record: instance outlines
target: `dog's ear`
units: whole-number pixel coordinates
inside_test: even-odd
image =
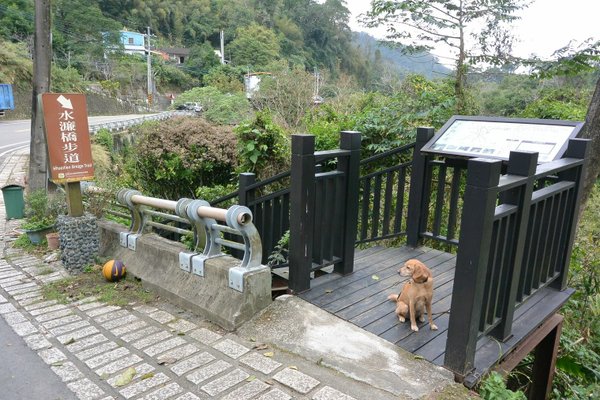
[[[419,262],[417,262],[413,264],[414,268],[414,272],[412,276],[413,281],[416,283],[424,283],[428,280],[427,279],[431,277],[431,273],[427,267],[423,264]]]

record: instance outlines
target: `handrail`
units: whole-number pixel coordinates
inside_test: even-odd
[[[410,143],[387,151],[379,154],[374,155],[368,158],[361,160],[360,163],[361,166],[380,159],[383,158],[396,154],[415,147],[415,142]]]

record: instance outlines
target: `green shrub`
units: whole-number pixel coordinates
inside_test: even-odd
[[[52,226],[54,225],[58,216],[66,213],[66,201],[62,190],[51,194],[47,194],[45,189],[40,189],[25,194],[24,212],[25,216],[25,221],[22,225],[22,229],[35,230]]]
[[[160,122],[147,122],[132,129],[133,133],[138,136],[137,143],[128,158],[127,170],[131,175],[135,187],[143,188],[144,192],[150,195],[170,199],[177,199],[183,197],[193,197],[198,187],[229,183],[237,163],[235,135],[229,127],[212,125],[201,118],[182,117]]]
[[[479,389],[479,393],[484,400],[526,400],[526,396],[520,391],[514,392],[506,388],[505,383],[501,375],[496,372],[492,372],[481,384]]]
[[[288,152],[287,148],[286,135],[283,129],[274,123],[270,114],[268,111],[262,111],[257,113],[254,119],[243,123],[236,127],[235,131],[238,137],[238,148],[240,163],[238,170],[241,172],[255,172],[259,178],[267,178],[284,169],[288,162]]]
[[[108,152],[112,152],[113,150],[113,135],[108,129],[102,128],[97,131],[93,137],[93,142],[99,144],[105,148]]]
[[[197,102],[201,104],[204,110],[203,116],[210,122],[220,124],[236,124],[247,118],[251,115],[251,108],[249,103],[243,93],[231,94],[229,93],[225,94],[213,87],[204,87],[200,88],[194,88],[181,94],[174,103],[174,108],[186,102]]]

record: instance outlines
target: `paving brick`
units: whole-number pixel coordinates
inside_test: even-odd
[[[170,338],[173,336],[168,332],[164,331],[160,331],[137,341],[133,343],[133,346],[138,349],[142,349],[157,343],[163,341],[168,338]]]
[[[33,333],[37,333],[38,329],[31,323],[27,321],[21,323],[15,324],[11,326],[13,330],[17,335],[22,336],[22,337]]]
[[[2,315],[8,325],[12,325],[23,322],[28,321],[28,319],[21,313],[17,311],[16,312],[8,313]]]
[[[46,307],[34,309],[29,311],[32,316],[36,316],[53,312],[66,309],[68,308],[65,305],[61,304],[57,304]]]
[[[21,306],[25,306],[37,303],[43,300],[44,298],[40,295],[36,296],[32,296],[24,299],[18,300],[17,300]]]
[[[218,360],[213,363],[199,369],[186,376],[189,381],[195,384],[198,384],[223,372],[230,368],[232,365],[222,360]]]
[[[63,317],[69,315],[73,313],[71,309],[63,309],[61,310],[45,314],[39,315],[35,317],[38,322],[44,322]]]
[[[200,398],[194,394],[189,392],[175,399],[176,400],[200,400]]]
[[[89,321],[82,320],[81,321],[77,321],[66,325],[57,327],[49,330],[49,332],[55,336],[59,336],[75,330],[83,328],[90,325]]]
[[[244,371],[240,369],[236,369],[213,381],[200,388],[211,396],[215,396],[235,386],[243,381],[249,377],[249,374]]]
[[[6,303],[4,304],[0,304],[0,314],[12,313],[13,312],[17,311],[17,309],[10,303]]]
[[[43,360],[46,364],[52,364],[60,362],[66,360],[67,358],[64,353],[62,353],[59,349],[55,348],[50,348],[48,349],[41,350],[37,353]]]
[[[142,320],[138,320],[127,324],[109,329],[114,335],[119,336],[142,328],[146,326],[148,324],[144,321]]]
[[[139,320],[140,319],[136,316],[131,314],[129,314],[120,318],[111,320],[101,324],[104,328],[109,330],[117,327],[130,324]]]
[[[213,348],[234,359],[236,359],[250,351],[250,349],[230,339],[225,339],[217,343],[212,346]]]
[[[98,334],[91,336],[86,337],[79,340],[75,340],[75,342],[70,344],[66,345],[67,350],[73,353],[78,352],[86,348],[90,347],[108,340],[107,337],[102,334],[98,333]]]
[[[77,397],[81,400],[94,400],[98,399],[105,394],[102,389],[88,379],[85,378],[80,380],[67,384],[68,388],[75,393]]]
[[[210,354],[206,352],[202,352],[204,353],[197,354],[174,365],[169,369],[179,376],[180,376],[192,370],[207,364],[216,358]]]
[[[103,365],[116,360],[129,354],[131,352],[126,348],[121,347],[116,349],[92,358],[91,358],[84,362],[87,366],[93,369],[97,368]]]
[[[222,336],[205,328],[201,328],[190,332],[186,334],[204,344],[208,345],[213,343],[222,338]]]
[[[270,374],[282,365],[282,364],[272,359],[256,352],[252,352],[244,356],[239,359],[240,362],[252,368],[253,369],[268,375]]]
[[[164,400],[176,395],[184,391],[182,387],[176,383],[171,383],[159,389],[144,396],[141,400]]]
[[[43,308],[54,305],[58,303],[56,300],[47,300],[49,301],[45,301],[24,306],[25,310],[29,311],[34,310],[41,308]]]
[[[16,281],[15,280],[14,284],[3,285],[1,286],[5,289],[7,293],[12,294],[18,294],[20,289],[25,289],[33,287],[38,287],[39,285],[35,282],[24,282],[20,279]]]
[[[39,334],[34,334],[36,335],[31,335],[24,337],[24,339],[27,345],[30,349],[35,351],[51,347],[52,346],[51,344],[43,335]]]
[[[84,378],[83,373],[71,362],[66,362],[61,365],[50,366],[51,368],[60,379],[64,382],[68,382]]]
[[[120,391],[121,395],[127,399],[129,399],[145,392],[152,388],[169,381],[169,377],[162,373],[158,373],[152,377],[147,379],[142,380],[131,385],[121,390]]]
[[[8,287],[12,284],[17,284],[21,283],[28,278],[24,274],[20,273],[17,273],[13,275],[12,276],[0,279],[0,286],[4,287]]]
[[[345,394],[339,391],[328,386],[325,386],[312,396],[312,400],[356,400],[355,398]]]
[[[77,305],[77,308],[82,311],[85,311],[90,310],[96,308],[106,306],[104,305],[106,304],[95,301],[91,301],[93,302],[85,302]]]
[[[168,325],[169,327],[178,332],[184,332],[184,333],[197,328],[196,324],[193,323],[183,319],[180,319],[176,321],[169,324]]]
[[[149,326],[149,327],[133,332],[126,334],[121,337],[122,340],[126,342],[131,342],[148,336],[161,330],[157,327],[153,326]]]
[[[259,397],[257,400],[288,400],[292,399],[292,397],[286,393],[276,388]]]
[[[154,371],[155,369],[154,367],[146,363],[142,363],[133,367],[136,372],[132,380],[132,382],[138,381],[144,375]],[[125,372],[125,368],[123,371],[107,380],[108,384],[115,388],[117,388],[116,384],[120,377]],[[127,369],[131,366],[128,366]]]
[[[110,313],[104,313],[95,317],[94,318],[95,321],[102,324],[108,321],[114,320],[118,319],[127,315],[131,315],[129,311],[124,309],[123,309]]]
[[[107,342],[99,345],[95,347],[89,348],[75,354],[76,357],[81,360],[85,360],[91,357],[93,357],[103,353],[114,349],[118,347],[117,343],[111,342]]]
[[[80,316],[73,314],[64,317],[45,322],[41,324],[43,327],[47,329],[51,329],[59,326],[82,320]]]
[[[0,279],[10,278],[15,276],[17,275],[21,275],[21,272],[15,270],[11,270],[6,272],[0,273]]]
[[[221,397],[221,400],[247,400],[252,398],[270,388],[271,386],[257,379],[255,379],[239,388],[235,390],[223,397]]]
[[[173,315],[165,311],[160,310],[153,313],[148,314],[149,317],[153,319],[162,324],[165,324],[174,320],[175,318]]]
[[[175,337],[165,341],[161,341],[161,342],[149,347],[144,350],[144,353],[152,357],[172,349],[176,347],[186,343],[186,341],[180,337]]]
[[[6,303],[7,301],[1,294],[0,297],[0,303]]]
[[[198,352],[199,348],[192,344],[187,344],[187,345],[168,351],[164,353],[157,357],[157,361],[160,362],[164,360],[176,360],[170,362],[171,364],[176,362],[179,360],[187,357]]]
[[[43,298],[40,291],[34,291],[26,293],[23,294],[15,295],[12,297],[22,305],[29,304],[21,301],[31,299],[36,299],[36,301],[43,299]]]
[[[74,340],[78,340],[91,335],[98,333],[99,331],[96,327],[90,326],[85,328],[62,335],[56,338],[60,343],[65,344]]]
[[[101,376],[106,374],[110,375],[130,367],[144,360],[137,355],[131,354],[127,356],[119,359],[103,366],[95,371],[99,375]]]
[[[39,293],[40,287],[39,285],[35,284],[34,286],[30,287],[28,287],[16,290],[11,290],[9,293],[15,298],[17,298],[17,296],[32,293]]]
[[[121,307],[115,306],[104,306],[106,307],[97,308],[90,310],[86,311],[86,314],[91,317],[95,317],[104,314],[116,311],[121,309]]]
[[[157,311],[158,309],[155,307],[150,306],[146,305],[142,305],[132,308],[135,310],[141,313],[147,314],[150,313]]]
[[[300,393],[305,394],[307,393],[319,385],[319,381],[301,372],[294,369],[289,368],[285,368],[273,376],[273,379],[293,389]]]

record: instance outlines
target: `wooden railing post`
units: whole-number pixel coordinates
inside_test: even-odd
[[[504,303],[500,305],[502,312],[501,323],[491,331],[491,335],[502,341],[506,340],[511,334],[514,313],[518,287],[520,277],[529,218],[534,182],[533,176],[536,172],[538,156],[538,152],[510,152],[507,174],[527,177],[526,181],[523,186],[501,193],[501,203],[506,203],[516,205],[518,209],[515,221],[516,226],[515,235],[512,239],[514,246],[511,250],[510,261],[505,284],[499,283],[501,290],[505,290]]]
[[[357,233],[359,198],[360,156],[361,136],[360,132],[352,131],[342,131],[340,134],[340,150],[349,150],[351,154],[347,157],[341,157],[338,162],[338,170],[344,171],[345,177],[345,205],[343,213],[343,229],[341,233],[343,235],[342,252],[342,262],[335,265],[334,270],[339,273],[345,275],[353,272],[354,260],[354,250]]]
[[[418,247],[420,240],[419,236],[422,223],[423,207],[428,207],[428,204],[424,204],[425,183],[427,170],[427,156],[421,154],[421,149],[433,136],[435,132],[433,128],[425,128],[421,127],[417,129],[417,136],[413,154],[411,177],[407,219],[407,245],[414,247]]]
[[[246,188],[256,182],[256,175],[253,173],[240,173],[239,176],[238,197],[239,201],[239,205],[248,206],[250,202],[254,199],[254,190],[249,190]]]
[[[573,158],[586,160],[582,166],[578,168],[574,168],[559,174],[559,180],[567,180],[575,182],[575,192],[573,202],[573,208],[567,217],[568,221],[565,227],[567,231],[567,246],[559,263],[562,267],[560,274],[549,286],[561,290],[566,289],[570,261],[574,238],[576,231],[580,208],[581,191],[586,171],[586,166],[588,158],[590,139],[570,139],[568,145],[567,149],[562,158]]]
[[[315,201],[315,158],[314,154],[315,144],[315,139],[313,135],[292,135],[291,185],[290,192],[290,240],[289,263],[289,290],[293,293],[298,293],[310,289],[310,274],[312,269]]]
[[[467,183],[465,190],[463,210],[459,240],[460,244],[458,251],[453,288],[444,365],[453,371],[461,378],[473,369],[476,346],[490,247],[501,166],[501,161],[477,158],[468,161]]]

